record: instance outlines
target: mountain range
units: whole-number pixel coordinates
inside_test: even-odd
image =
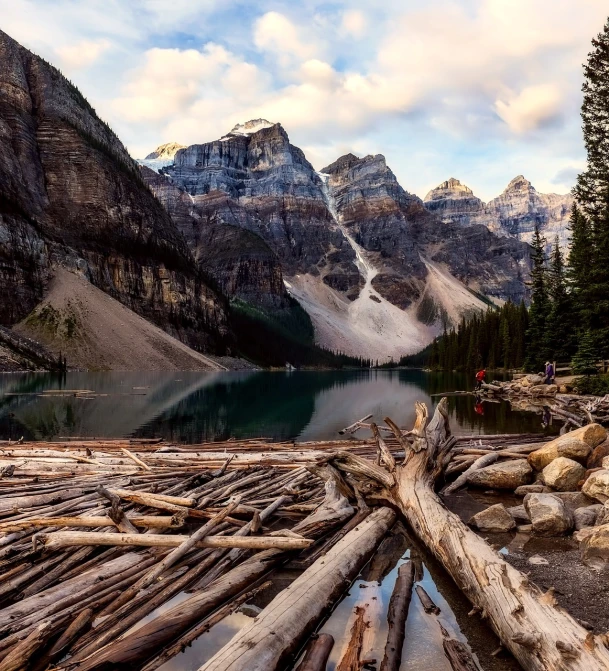
[[[456,180],[449,180],[422,199],[403,189],[381,154],[361,158],[349,153],[317,172],[280,124],[258,119],[238,125],[218,140],[187,146],[168,142],[137,163],[79,91],[54,68],[0,31],[0,324],[17,327],[23,336],[34,336],[55,351],[78,348],[78,360],[113,337],[100,318],[94,338],[86,324],[86,300],[99,301],[92,315],[113,309],[117,325],[127,320],[137,332],[139,321],[123,316],[125,308],[164,330],[175,343],[174,367],[182,355],[181,343],[208,353],[238,352],[248,337],[234,317],[236,310],[305,331],[313,324],[317,344],[349,354],[383,359],[417,351],[445,327],[494,303],[526,299],[531,247],[526,242],[532,220],[558,231],[569,209],[568,197],[539,195],[524,178],[516,178],[501,196],[485,205]],[[141,338],[159,350],[173,345],[149,334]],[[83,290],[84,281],[112,298],[114,309],[97,294]],[[65,270],[79,276],[82,282],[67,281]],[[112,367],[102,356],[96,365]]]

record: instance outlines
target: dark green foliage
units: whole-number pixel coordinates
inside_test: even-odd
[[[590,330],[585,330],[579,339],[579,345],[577,351],[572,360],[572,366],[574,374],[585,375],[592,375],[597,373],[596,363],[598,359],[597,350],[595,346],[595,339]]]
[[[410,366],[427,366],[436,370],[472,370],[484,367],[490,369],[504,368],[509,369],[522,367],[524,358],[525,346],[525,335],[528,325],[528,313],[525,304],[516,305],[508,301],[503,307],[489,309],[485,314],[473,316],[470,320],[462,319],[457,328],[446,332],[426,348],[417,354],[404,357],[400,360],[399,365]]]
[[[580,394],[588,394],[600,396],[603,396],[609,393],[609,375],[599,375],[595,376],[587,376],[576,379],[574,385]]]
[[[537,372],[543,370],[545,361],[550,355],[546,345],[546,323],[549,315],[550,305],[548,294],[545,251],[546,241],[540,234],[538,226],[536,226],[532,244],[531,295],[531,302],[529,312],[529,327],[526,334],[527,342],[526,356],[524,365],[526,369]]]
[[[314,344],[314,330],[309,316],[296,300],[291,298],[290,308],[277,312],[272,312],[238,300],[232,301],[230,316],[233,330],[236,335],[236,347],[238,355],[263,366],[283,367],[287,363],[297,367],[325,367],[332,368],[355,367],[370,367],[370,361],[359,357],[353,357],[325,349]]]
[[[609,125],[607,121],[607,112],[609,108],[609,19],[602,32],[592,42],[593,50],[589,53],[587,62],[584,66],[583,102],[581,112],[583,124],[584,141],[587,153],[587,165],[585,170],[579,175],[575,192],[578,201],[581,205],[585,214],[593,221],[603,216],[603,212],[606,208],[606,196],[609,189]]]
[[[547,284],[550,303],[549,313],[545,326],[545,343],[547,352],[553,360],[566,361],[572,355],[576,345],[576,340],[574,336],[574,328],[572,304],[571,297],[567,289],[566,275],[564,261],[557,236],[554,244],[547,276]]]
[[[592,41],[593,48],[584,67],[584,74],[582,116],[584,141],[587,153],[587,167],[579,176],[575,191],[578,207],[573,210],[571,222],[573,241],[569,262],[570,266],[569,275],[574,310],[581,328],[587,331],[588,347],[595,350],[596,358],[609,356],[609,125],[607,118],[609,107],[609,19],[602,33]]]

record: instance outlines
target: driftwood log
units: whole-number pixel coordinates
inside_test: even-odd
[[[526,576],[512,567],[489,545],[446,508],[434,490],[435,480],[442,471],[449,451],[455,442],[450,436],[446,399],[441,399],[429,424],[427,406],[417,402],[413,445],[393,474],[395,486],[386,489],[384,495],[399,508],[417,535],[439,560],[460,588],[494,630],[504,645],[527,671],[607,671],[609,667],[609,652],[602,638],[589,633],[558,605],[551,594],[544,595]],[[343,461],[340,456],[333,462],[340,470]],[[365,470],[360,463],[360,472]]]
[[[324,610],[330,606],[357,574],[395,520],[395,514],[390,508],[379,508],[373,512],[357,527],[351,531],[324,556],[317,561],[284,590],[248,625],[235,635],[231,641],[198,670],[200,671],[267,671],[278,668],[298,646],[319,620]]]
[[[388,632],[384,655],[379,671],[399,671],[402,658],[402,651],[405,635],[405,629],[409,606],[411,601],[415,569],[413,562],[409,561],[399,568],[398,575],[389,604],[387,617],[388,623]]]

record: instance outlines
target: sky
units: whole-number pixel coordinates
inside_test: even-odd
[[[450,177],[458,178],[485,201],[500,194],[512,178],[523,173],[540,192],[567,193],[585,161],[580,118],[582,67],[594,36],[601,32],[609,14],[607,0],[281,0],[0,0],[0,29],[57,66],[76,85],[119,136],[134,158],[142,158],[160,144],[174,140],[185,145],[216,140],[240,122],[261,117],[281,124],[318,170],[350,151],[359,156],[382,153],[405,189],[420,196]]]

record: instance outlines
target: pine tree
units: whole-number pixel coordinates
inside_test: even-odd
[[[589,375],[597,373],[596,362],[598,358],[593,335],[590,330],[585,330],[580,338],[578,350],[572,360],[572,366],[574,374],[583,375]]]
[[[541,236],[538,225],[536,227],[532,243],[531,298],[531,303],[529,313],[529,326],[526,334],[527,338],[527,344],[525,368],[532,371],[539,371],[543,369],[544,362],[547,357],[547,350],[545,344],[546,321],[548,317],[549,305],[546,275],[546,263],[545,252],[546,240]]]
[[[564,261],[558,238],[556,236],[552,252],[550,265],[547,275],[548,294],[551,306],[546,324],[545,335],[546,348],[550,359],[564,361],[568,360],[573,354],[575,349],[573,316],[571,298],[567,290]]]
[[[587,62],[584,67],[583,102],[581,112],[583,124],[584,141],[587,153],[587,166],[584,172],[579,175],[575,191],[576,196],[586,215],[593,220],[600,216],[605,206],[605,197],[609,187],[609,124],[607,120],[607,111],[609,107],[609,18],[602,31],[592,42],[593,50],[589,53]]]
[[[580,323],[588,321],[588,307],[586,294],[589,288],[592,247],[592,238],[589,221],[575,202],[572,207],[569,227],[571,234],[571,243],[568,261],[567,276],[574,312]]]

